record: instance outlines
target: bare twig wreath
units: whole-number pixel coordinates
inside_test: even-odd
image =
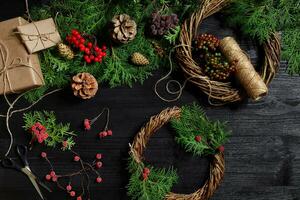
[[[157,130],[174,118],[180,118],[183,109],[176,107],[172,108],[168,108],[164,110],[159,114],[151,117],[149,122],[143,127],[141,129],[136,136],[130,148],[130,154],[133,159],[133,161],[137,165],[143,164],[143,153],[149,140],[151,136],[155,134]],[[189,194],[178,194],[171,192],[166,195],[164,199],[171,200],[206,200],[210,198],[214,193],[220,184],[221,180],[223,179],[225,168],[225,163],[224,156],[223,152],[218,152],[212,156],[210,167],[210,173],[209,177],[206,181],[202,187],[193,193]]]
[[[230,0],[203,0],[199,10],[191,15],[192,16],[183,23],[179,39],[179,46],[176,51],[179,63],[188,81],[194,84],[208,96],[210,101],[224,103],[222,104],[240,101],[247,96],[237,88],[236,88],[229,82],[222,82],[210,80],[209,76],[206,76],[202,69],[192,57],[192,43],[198,33],[200,24],[208,17],[218,12],[232,1]],[[260,76],[267,85],[271,82],[275,75],[280,64],[280,53],[281,51],[280,38],[278,33],[273,33],[269,40],[263,43],[264,55],[264,63],[260,69]]]

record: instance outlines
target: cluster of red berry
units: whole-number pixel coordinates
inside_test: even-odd
[[[92,165],[89,164],[81,160],[80,156],[76,154],[75,155],[73,158],[73,161],[77,162],[81,161],[83,165],[87,165],[89,167],[85,168],[84,168],[77,172],[71,174],[65,175],[57,175],[53,169],[53,167],[51,163],[47,157],[47,153],[45,152],[41,152],[41,157],[45,159],[48,162],[51,167],[50,173],[46,175],[45,178],[48,181],[56,182],[59,187],[65,190],[66,190],[68,194],[72,197],[74,197],[76,196],[76,192],[74,191],[72,186],[70,182],[66,185],[65,189],[62,187],[61,183],[57,183],[59,182],[59,178],[68,177],[70,177],[70,179],[71,181],[71,177],[81,174],[83,170],[84,171],[93,170],[97,175],[96,179],[95,180],[96,183],[101,183],[102,181],[102,179],[99,174],[94,168],[99,169],[101,168],[103,164],[102,163],[100,160],[102,159],[102,154],[98,153],[95,156],[96,159],[94,160]],[[78,196],[77,195],[76,200],[82,200],[82,194]]]
[[[80,34],[80,32],[76,30],[72,30],[70,35],[67,36],[66,39],[69,44],[73,46],[73,48],[77,49],[82,52],[84,53],[84,57],[85,62],[89,64],[93,62],[97,62],[101,63],[104,57],[106,57],[106,46],[104,45],[100,48],[97,44],[93,44],[92,42],[88,40],[88,38],[83,35],[85,34]]]
[[[225,81],[230,78],[230,76],[235,72],[236,66],[235,68],[236,62],[229,63],[226,58],[221,52],[219,48],[220,44],[220,40],[216,37],[214,35],[208,34],[202,34],[198,36],[194,42],[194,47],[195,45],[194,52],[194,57],[195,59],[203,69],[206,75],[207,75],[212,79],[218,81]]]
[[[31,143],[36,140],[40,143],[41,143],[49,137],[48,133],[46,131],[46,127],[45,127],[40,123],[38,122],[36,123],[32,126],[30,130],[32,134],[32,139],[30,143]]]
[[[146,167],[143,169],[142,178],[144,181],[148,179],[150,173],[150,169]]]
[[[84,119],[83,125],[85,130],[90,130],[91,128],[92,122],[94,122],[96,118],[92,120],[86,119]],[[100,139],[108,136],[112,136],[113,134],[112,130],[108,130],[105,128],[106,129],[98,134]]]
[[[108,136],[112,136],[113,134],[112,130],[106,130],[108,131],[103,131],[99,133],[99,137],[100,139]]]
[[[87,119],[84,119],[84,125],[83,123],[84,127],[85,130],[90,130],[91,128],[91,120]]]

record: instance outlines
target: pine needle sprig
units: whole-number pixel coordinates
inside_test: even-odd
[[[278,1],[270,0],[235,0],[225,12],[228,14],[227,20],[230,25],[240,28],[244,33],[255,39],[258,39],[260,43],[262,43],[269,39],[272,33],[277,31],[282,33],[282,59],[287,60],[289,64],[288,67],[288,72],[291,74],[300,74],[300,46],[298,41],[300,41],[300,36],[299,32],[300,28],[300,0],[282,0]]]
[[[138,164],[134,161],[132,157],[130,157],[129,160],[128,168],[131,175],[128,186],[127,185],[128,191],[128,195],[134,200],[161,200],[170,192],[173,185],[177,182],[178,178],[176,171],[172,168],[166,169],[157,169],[151,166],[147,166],[151,172],[147,180],[142,180],[141,176],[143,172],[143,168],[146,167],[143,163]]]
[[[38,122],[43,125],[46,129],[46,131],[49,136],[45,141],[45,145],[51,147],[55,147],[58,145],[62,145],[63,142],[66,141],[67,146],[61,149],[63,149],[63,150],[67,149],[71,149],[75,144],[74,139],[73,141],[73,136],[77,136],[71,131],[70,130],[70,124],[57,123],[57,120],[55,115],[53,111],[49,112],[50,111],[33,111],[35,112],[24,113],[23,118],[24,122],[24,126],[23,127],[26,131],[30,130],[32,126]]]
[[[226,128],[226,124],[218,121],[214,122],[210,121],[205,115],[202,109],[198,105],[194,104],[190,106],[183,106],[182,109],[181,117],[177,119],[173,119],[171,122],[172,127],[176,129],[176,135],[175,139],[178,143],[184,147],[187,152],[191,152],[195,155],[205,156],[208,155],[213,155],[217,152],[219,147],[223,145],[228,139],[229,133]],[[196,141],[194,137],[199,136],[201,137],[201,141]]]

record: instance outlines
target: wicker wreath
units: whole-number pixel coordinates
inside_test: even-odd
[[[149,140],[151,136],[155,134],[157,130],[167,123],[173,118],[179,118],[181,115],[181,109],[177,107],[169,108],[164,110],[159,114],[151,117],[149,122],[142,128],[136,136],[130,148],[130,153],[136,163],[139,164],[143,162],[143,153]],[[210,198],[214,193],[220,184],[224,176],[225,166],[224,154],[220,152],[220,153],[215,154],[211,160],[210,167],[210,174],[208,179],[202,187],[193,193],[189,194],[182,194],[170,193],[166,195],[165,199],[170,200],[206,200]]]
[[[230,103],[240,101],[246,97],[245,93],[236,88],[229,82],[222,82],[210,80],[209,76],[206,76],[202,69],[192,57],[192,50],[191,48],[193,40],[199,32],[199,26],[203,21],[206,18],[216,13],[230,3],[230,0],[203,0],[199,10],[191,15],[192,16],[183,23],[179,39],[179,46],[176,51],[179,64],[183,71],[187,79],[201,89],[204,93],[208,95],[210,100],[223,103]],[[264,63],[261,67],[259,73],[267,86],[271,82],[278,70],[280,63],[280,53],[281,51],[280,38],[278,33],[273,33],[269,40],[263,44],[264,56]]]

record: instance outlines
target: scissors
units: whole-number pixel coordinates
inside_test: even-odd
[[[1,161],[2,165],[4,168],[8,168],[16,170],[21,172],[25,174],[29,179],[35,188],[39,195],[42,200],[46,200],[45,199],[39,187],[39,185],[41,186],[50,192],[52,191],[36,177],[30,169],[27,157],[28,151],[27,147],[23,145],[17,145],[16,149],[17,151],[18,156],[22,162],[23,165],[18,164],[12,159],[8,157],[7,157]]]

